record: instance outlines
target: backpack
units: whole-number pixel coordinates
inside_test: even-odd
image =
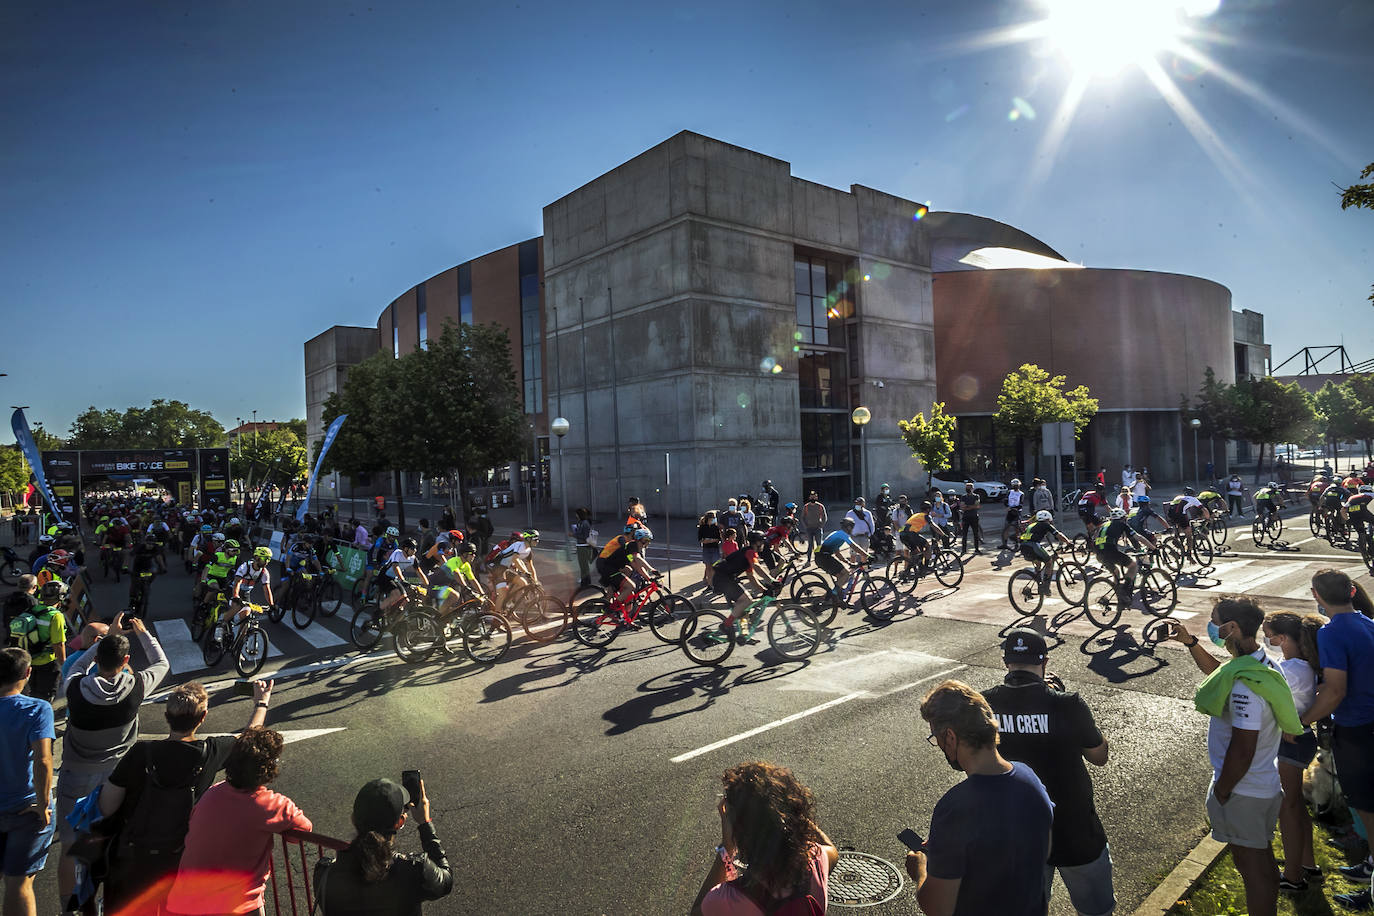
[[[178,855],[183,851],[192,810],[197,800],[195,787],[208,762],[210,748],[208,742],[202,742],[199,761],[184,784],[171,785],[162,781],[153,762],[151,743],[145,750],[146,760],[145,783],[134,808],[128,815],[120,832],[119,845],[125,853],[140,857]]]
[[[11,622],[25,613],[32,613],[34,606],[33,600],[22,591],[15,591],[6,596],[3,603],[0,607],[0,615],[3,619],[4,632],[8,633]]]
[[[811,893],[798,893],[777,902],[764,898],[759,890],[743,883],[743,879],[737,879],[730,884],[751,901],[765,916],[824,916],[825,906],[823,901],[817,901]]]
[[[46,654],[51,646],[50,639],[51,631],[49,627],[49,637],[40,636],[39,621],[36,615],[31,611],[25,611],[11,621],[9,627],[10,642],[12,646],[26,650],[31,656],[36,657]]]
[[[512,532],[510,536],[501,540],[489,551],[484,560],[485,564],[491,564],[495,562],[501,554],[515,542],[521,539],[522,532]]]

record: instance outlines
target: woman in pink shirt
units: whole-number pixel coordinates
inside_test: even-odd
[[[203,916],[207,914],[251,914],[261,912],[275,835],[293,829],[311,831],[312,823],[289,798],[265,788],[279,773],[279,760],[284,742],[279,732],[255,726],[241,733],[225,764],[226,780],[208,789],[194,807],[176,880],[167,899],[167,912],[181,916]]]
[[[756,916],[773,912],[791,899],[813,902],[825,913],[828,875],[838,857],[838,849],[815,823],[814,796],[786,769],[762,762],[749,762],[726,771],[723,778],[725,792],[718,805],[723,839],[691,910],[691,916]],[[748,866],[742,877],[737,873],[736,861]]]

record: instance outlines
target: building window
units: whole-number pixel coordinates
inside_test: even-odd
[[[427,349],[427,299],[426,286],[422,284],[416,287],[417,313],[417,346],[422,349]]]
[[[857,353],[854,334],[855,298],[850,284],[858,272],[841,260],[797,252],[794,258],[795,294],[801,431],[800,435],[804,494],[814,490],[826,501],[847,500],[852,495],[851,470],[857,463],[851,458],[855,447],[848,409],[854,401],[850,382],[857,374],[857,367],[850,362]]]
[[[849,401],[845,353],[810,350],[802,350],[798,359],[800,395],[800,407],[804,409],[811,408],[826,408],[843,409]]]
[[[473,313],[471,271],[470,264],[463,264],[458,267],[458,283],[460,318],[460,323],[469,325],[473,325]]]
[[[538,240],[532,240],[519,244],[519,283],[521,307],[521,326],[523,361],[524,400],[525,412],[532,414],[542,412],[543,406],[541,295],[538,268]]]
[[[400,354],[399,331],[396,319],[395,307],[394,303],[390,309],[391,315],[393,345],[393,354],[394,358],[399,358]]]

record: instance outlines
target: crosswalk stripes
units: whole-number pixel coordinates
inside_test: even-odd
[[[176,618],[154,621],[153,626],[157,639],[169,661],[173,674],[201,669],[205,667],[201,648],[191,637],[188,626],[184,620]]]
[[[346,620],[342,613],[325,623],[317,620],[304,630],[299,630],[290,624],[289,617],[281,623],[262,621],[268,635],[268,658],[306,656],[351,645],[348,630],[350,615]],[[152,622],[152,627],[169,661],[173,675],[205,670],[201,646],[192,640],[186,621],[176,618],[169,618]]]

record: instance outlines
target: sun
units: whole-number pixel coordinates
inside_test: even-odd
[[[1077,76],[1090,79],[1113,76],[1127,66],[1144,66],[1163,52],[1174,50],[1188,33],[1188,19],[1208,15],[1219,7],[1219,0],[1043,0],[1047,15],[1041,24],[1044,35]]]

